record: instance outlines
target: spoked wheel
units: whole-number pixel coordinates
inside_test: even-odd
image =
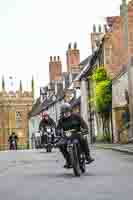
[[[82,173],[85,173],[86,171],[85,156],[84,158],[83,156],[80,167]]]
[[[72,150],[71,153],[71,158],[73,170],[75,176],[79,177],[81,174],[80,166],[79,161],[77,149],[77,147],[78,146],[74,145]]]

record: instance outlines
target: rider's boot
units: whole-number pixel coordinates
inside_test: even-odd
[[[86,152],[88,153],[85,153],[85,157],[87,162],[85,163],[88,164],[89,164],[93,162],[95,160],[90,156],[90,152]]]

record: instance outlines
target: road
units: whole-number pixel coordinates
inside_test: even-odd
[[[71,169],[67,170],[63,168],[64,161],[60,153],[56,151],[51,154],[35,150],[24,151],[0,152],[0,200],[67,200],[74,200],[72,199],[81,200],[133,200],[133,156],[116,152],[109,150],[96,150],[92,149],[92,155],[95,157],[96,161],[92,164],[88,166],[86,174],[79,178],[74,177]]]

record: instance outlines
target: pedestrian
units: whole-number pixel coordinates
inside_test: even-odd
[[[16,150],[15,149],[17,150],[18,138],[18,137],[15,132],[11,132],[13,133],[9,136],[9,141],[8,139],[9,143],[10,147],[9,146],[10,150],[12,149]]]

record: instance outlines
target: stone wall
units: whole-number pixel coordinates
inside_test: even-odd
[[[125,72],[122,74],[113,81],[112,86],[112,103],[113,121],[113,129],[114,143],[127,143],[128,141],[128,130],[126,130],[122,131],[124,127],[122,116],[125,111],[127,107],[127,103],[125,95],[125,91],[128,90],[128,76],[127,72]]]
[[[28,114],[31,109],[33,102],[33,97],[27,93],[27,96],[21,95],[22,94],[15,95],[18,93],[12,93],[10,92],[8,93],[4,91],[4,93],[1,92],[0,105],[0,149],[2,149],[3,150],[8,148],[8,141],[9,135],[13,132],[15,132],[18,136],[19,139],[18,144],[19,146],[24,148],[24,146],[27,147],[28,141],[29,128],[28,125]]]
[[[128,90],[128,76],[127,72],[122,73],[117,79],[115,79],[112,83],[112,107],[113,109],[118,107],[122,107],[126,105],[127,104],[125,96],[125,91]]]

